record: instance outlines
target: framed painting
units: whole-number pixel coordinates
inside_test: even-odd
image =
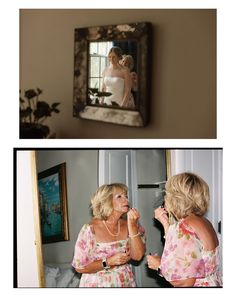
[[[149,108],[151,88],[151,55],[152,51],[151,42],[151,23],[144,22],[140,23],[134,23],[81,28],[75,28],[74,69],[74,83],[73,116],[81,118],[135,127],[143,127],[148,124],[149,116]]]
[[[39,200],[42,241],[43,244],[69,240],[68,218],[67,199],[66,172],[66,163],[62,163],[39,173],[38,176]]]

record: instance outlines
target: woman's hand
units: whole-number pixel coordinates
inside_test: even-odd
[[[135,208],[131,208],[128,212],[127,215],[127,219],[128,231],[130,236],[136,235],[138,232],[138,228],[137,221],[139,220],[140,216],[139,212]]]
[[[156,219],[161,222],[164,227],[169,227],[169,223],[168,214],[166,210],[164,209],[166,208],[161,207],[157,207],[159,208],[155,209],[154,214],[155,219]]]
[[[141,231],[139,232],[138,219],[139,221],[140,216],[139,212],[134,208],[131,208],[127,214],[127,223],[129,240],[130,248],[130,254],[132,259],[137,261],[141,260],[145,252],[145,243],[141,237],[140,233]],[[142,235],[144,232],[142,229]]]
[[[130,259],[130,253],[128,252],[121,252],[119,253],[118,253],[112,256],[107,259],[107,262],[109,266],[114,266],[126,264]]]
[[[150,269],[157,270],[160,265],[161,261],[161,257],[160,256],[152,255],[147,255],[147,260],[148,266]]]
[[[137,222],[140,217],[140,215],[138,211],[136,210],[138,209],[132,208],[128,211],[127,216],[128,225],[129,223],[132,224],[137,224]]]

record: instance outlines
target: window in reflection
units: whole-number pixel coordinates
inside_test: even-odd
[[[89,47],[89,80],[89,88],[101,89],[102,87],[102,74],[104,70],[108,65],[108,61],[107,57],[109,51],[112,46],[112,42],[90,42]],[[90,95],[90,98],[92,98],[92,95]]]

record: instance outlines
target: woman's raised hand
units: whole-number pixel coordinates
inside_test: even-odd
[[[155,209],[154,214],[155,219],[159,220],[162,224],[165,228],[165,226],[169,226],[169,222],[167,210],[166,212],[165,208],[161,207],[157,207],[159,208]]]
[[[133,236],[137,234],[138,232],[138,226],[137,221],[139,220],[140,216],[139,212],[134,208],[132,208],[128,211],[127,216],[127,223],[129,236]]]
[[[137,224],[137,222],[140,217],[140,215],[138,211],[136,210],[138,209],[132,208],[128,211],[127,215],[128,225],[129,223],[132,224]]]

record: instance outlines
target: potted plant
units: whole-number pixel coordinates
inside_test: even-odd
[[[39,97],[43,92],[41,89],[37,88],[35,89],[29,89],[24,91],[24,98],[21,97],[21,90],[20,93],[20,138],[28,139],[47,138],[50,132],[48,125],[43,124],[46,119],[51,116],[52,113],[57,113],[61,112],[57,108],[60,103],[54,103],[50,106],[47,102],[40,100],[39,101]]]

